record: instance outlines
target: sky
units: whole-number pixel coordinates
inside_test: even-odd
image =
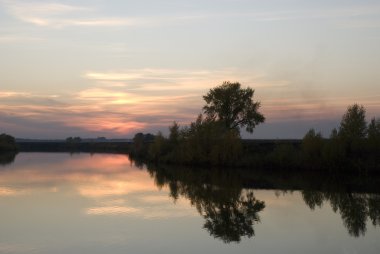
[[[337,127],[348,105],[357,103],[365,106],[368,119],[380,116],[380,1],[322,0],[318,1],[304,0],[141,0],[110,0],[42,1],[0,0],[0,131],[21,138],[64,138],[70,136],[120,138],[131,138],[136,132],[166,133],[173,120],[184,126],[195,120],[204,105],[203,97],[211,88],[221,85],[223,81],[240,82],[242,86],[255,89],[254,100],[262,102],[260,110],[266,117],[266,122],[255,129],[253,134],[242,132],[243,138],[300,138],[312,127],[327,137],[333,127]]]

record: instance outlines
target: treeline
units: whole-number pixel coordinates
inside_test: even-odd
[[[343,116],[340,125],[337,129],[334,128],[328,138],[324,138],[321,133],[311,128],[305,135],[299,144],[289,143],[278,143],[270,149],[261,149],[261,153],[255,151],[260,151],[259,146],[245,145],[246,149],[242,156],[242,166],[252,166],[259,165],[268,167],[276,167],[296,169],[317,170],[330,170],[370,172],[380,172],[380,119],[372,118],[368,124],[366,121],[366,112],[364,107],[356,104],[348,107],[346,112]]]
[[[103,153],[127,153],[130,149],[130,144],[123,142],[87,142],[83,141],[79,142],[58,142],[50,141],[46,142],[40,141],[38,142],[18,142],[17,144],[19,151],[26,152],[70,152],[74,153],[78,152]]]
[[[364,107],[356,104],[349,106],[341,121],[339,128],[331,131],[330,137],[326,138],[322,137],[321,133],[312,129],[307,132],[301,142],[289,142],[275,141],[271,144],[256,142],[243,142],[240,136],[240,128],[245,126],[247,131],[252,132],[255,125],[264,121],[264,117],[257,112],[259,103],[254,104],[250,96],[244,103],[238,104],[242,97],[239,93],[241,90],[240,83],[232,93],[230,87],[236,84],[224,83],[223,85],[211,90],[204,98],[210,98],[210,94],[215,95],[204,108],[204,115],[200,114],[197,119],[188,126],[181,127],[175,121],[169,128],[169,134],[166,138],[159,132],[154,138],[144,141],[144,134],[140,133],[135,136],[130,152],[132,157],[144,159],[151,162],[186,165],[203,165],[238,167],[281,168],[300,170],[326,170],[361,171],[365,172],[374,171],[380,172],[380,119],[373,118],[370,123],[366,123],[366,112]],[[251,101],[256,107],[246,109],[247,101]]]
[[[198,165],[212,164],[213,165],[232,165],[239,161],[242,154],[243,148],[239,133],[234,130],[226,130],[220,123],[209,121],[200,115],[196,121],[189,125],[191,126],[182,128],[176,123],[169,127],[170,132],[169,137],[165,137],[159,132],[154,138],[152,142],[143,142],[138,138],[134,138],[130,153],[134,157],[143,158],[155,162],[159,162],[179,164]]]

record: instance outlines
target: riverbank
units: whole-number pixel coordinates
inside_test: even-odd
[[[184,161],[181,156],[177,156],[179,151],[177,150],[175,154],[171,153],[169,149],[159,157],[152,156],[152,148],[155,142],[145,142],[137,144],[130,142],[88,142],[72,143],[53,141],[17,142],[18,151],[23,152],[78,152],[101,153],[114,153],[129,154],[134,160],[159,165],[178,165],[183,166],[206,167],[239,168],[273,170],[299,171],[352,172],[360,172],[366,174],[378,174],[380,171],[380,162],[375,153],[380,153],[376,149],[374,153],[366,153],[364,148],[362,154],[347,154],[343,154],[340,147],[336,147],[336,144],[332,144],[331,140],[323,140],[319,146],[320,152],[314,155],[305,150],[302,140],[290,139],[286,140],[270,139],[265,140],[241,140],[241,150],[238,157],[233,160],[214,163],[213,161],[206,157],[207,160],[198,160]],[[222,147],[218,148],[222,150],[226,148]]]
[[[42,141],[24,142],[16,142],[17,147],[20,152],[92,152],[115,153],[122,153],[124,154],[129,152],[131,146],[130,142],[89,142],[71,143],[59,141]]]

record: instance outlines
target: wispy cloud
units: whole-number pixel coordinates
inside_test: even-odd
[[[59,28],[69,26],[126,26],[136,24],[137,21],[133,19],[108,17],[98,17],[95,8],[57,3],[36,2],[14,1],[1,1],[5,6],[11,15],[20,20],[29,23],[40,26],[45,26]]]
[[[204,18],[203,16],[193,15],[167,16],[154,16],[146,17],[142,16],[134,17],[121,17],[109,16],[102,14],[99,8],[64,4],[52,2],[31,2],[3,0],[1,1],[11,15],[20,20],[25,22],[39,26],[44,26],[54,28],[60,28],[74,26],[92,27],[135,26],[156,26],[163,23],[169,23]]]
[[[330,19],[344,19],[351,18],[366,17],[380,14],[380,4],[375,4],[369,5],[367,4],[337,8],[321,9],[287,9],[276,11],[255,11],[249,10],[241,12],[234,11],[224,12],[208,11],[193,13],[179,13],[174,15],[156,16],[135,16],[125,17],[104,15],[100,9],[93,6],[83,6],[63,4],[55,2],[44,2],[36,1],[32,2],[3,0],[1,2],[12,16],[22,21],[39,26],[44,26],[54,28],[70,27],[74,26],[91,27],[109,27],[132,26],[155,26],[165,24],[175,24],[181,22],[205,20],[213,20],[238,17],[245,18],[258,22],[273,22],[291,20]]]
[[[353,96],[349,97],[345,96],[326,96],[323,98],[310,99],[312,98],[298,98],[292,97],[288,98],[282,97],[284,98],[267,99],[263,105],[263,110],[266,115],[269,122],[293,121],[296,120],[316,120],[339,119],[348,105],[355,103],[362,104],[366,107],[370,117],[375,112],[380,110],[380,94],[376,94],[369,96]]]
[[[21,244],[9,243],[0,242],[0,253],[37,253],[42,250],[33,246],[29,246],[25,244]]]
[[[202,102],[201,95],[211,87],[239,74],[232,75],[232,71],[222,76],[223,71],[185,70],[142,69],[125,72],[92,72],[84,75],[94,83],[92,87],[68,94],[54,95],[37,95],[24,92],[6,91],[0,91],[0,112],[7,114],[2,116],[5,127],[14,131],[18,128],[31,128],[35,127],[36,131],[44,125],[55,126],[55,130],[67,130],[68,127],[94,133],[100,133],[97,135],[130,135],[135,132],[150,129],[165,128],[175,120],[181,123],[187,123],[193,120],[200,111]],[[110,82],[116,82],[118,86],[109,86]],[[20,121],[29,122],[29,124],[20,124]]]
[[[341,22],[337,25],[342,28],[351,28],[358,29],[362,28],[366,29],[375,29],[380,28],[380,17],[376,20],[350,20],[342,22]]]
[[[145,219],[156,219],[167,218],[190,217],[198,216],[198,215],[194,208],[190,206],[187,201],[181,200],[177,200],[175,208],[171,206],[172,201],[167,197],[161,200],[156,200],[153,206],[135,206],[127,206],[127,203],[123,206],[103,206],[93,207],[86,209],[86,215],[106,215],[108,216],[123,215],[141,217]]]
[[[31,94],[29,93],[21,92],[7,91],[0,91],[0,98],[8,98],[22,96],[27,96]]]
[[[4,35],[0,36],[0,43],[15,43],[22,42],[20,43],[31,42],[39,42],[44,41],[44,38],[31,36],[27,36],[15,35],[12,34],[8,35]]]
[[[125,87],[130,90],[153,91],[157,91],[158,90],[167,92],[168,90],[177,91],[184,89],[190,91],[203,91],[209,88],[213,84],[217,85],[225,81],[239,81],[247,85],[255,83],[255,87],[287,86],[286,82],[269,83],[265,81],[265,74],[248,71],[239,70],[235,68],[228,68],[217,70],[203,70],[169,69],[154,69],[146,68],[144,69],[136,69],[121,71],[98,72],[94,71],[89,71],[84,74],[85,78],[98,81],[101,84],[111,86]]]
[[[259,21],[276,21],[293,20],[297,20],[304,19],[302,20],[315,19],[332,19],[360,17],[376,15],[380,14],[380,4],[369,5],[364,3],[363,5],[349,6],[345,6],[326,9],[321,8],[319,9],[300,9],[277,11],[249,12],[237,14],[234,15],[249,16]]]
[[[12,188],[6,187],[1,187],[0,185],[0,197],[3,196],[12,196],[24,194],[26,193],[25,190],[20,190]]]
[[[104,215],[131,214],[138,213],[140,210],[136,208],[132,207],[114,206],[108,206],[104,207],[96,207],[90,208],[85,212],[89,215]]]
[[[266,115],[268,122],[281,121],[288,121],[292,119],[328,119],[340,117],[347,106],[353,101],[364,104],[370,113],[380,109],[379,96],[375,94],[370,97],[359,97],[327,96],[323,98],[297,97],[297,92],[288,92],[293,85],[285,80],[273,80],[263,74],[255,74],[251,72],[233,69],[211,70],[191,70],[146,68],[121,71],[105,71],[101,72],[91,71],[84,73],[83,77],[87,79],[93,83],[91,87],[67,94],[41,95],[12,91],[0,91],[0,109],[3,127],[12,131],[22,128],[25,133],[27,128],[32,132],[47,133],[43,129],[49,128],[49,132],[57,136],[54,131],[61,131],[60,136],[80,130],[91,135],[120,136],[131,136],[138,131],[151,131],[164,130],[174,121],[184,124],[191,122],[201,110],[203,104],[202,95],[211,88],[225,81],[234,81],[239,80],[243,86],[249,86],[256,89],[255,100],[262,100],[262,112]]]

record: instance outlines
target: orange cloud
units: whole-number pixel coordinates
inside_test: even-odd
[[[11,188],[7,187],[1,187],[0,185],[0,196],[12,196],[22,194],[22,192],[16,189]]]
[[[285,80],[273,80],[262,74],[254,74],[234,69],[208,70],[146,69],[119,71],[98,72],[90,71],[83,75],[92,82],[94,86],[65,95],[35,95],[27,93],[11,91],[0,91],[0,111],[7,112],[7,116],[40,124],[35,127],[34,131],[38,132],[40,126],[56,126],[50,129],[80,130],[93,133],[92,135],[121,136],[130,136],[137,132],[149,130],[150,131],[169,126],[174,121],[184,124],[191,123],[201,111],[203,103],[202,96],[211,87],[219,84],[226,80],[238,80],[244,85],[256,88],[255,99],[262,102],[261,110],[264,114],[268,122],[285,121],[297,119],[303,119],[307,120],[340,118],[347,106],[354,101],[365,105],[370,116],[376,116],[380,110],[379,95],[350,97],[340,96],[302,96],[302,91]],[[11,122],[3,122],[9,129],[22,128]],[[27,129],[28,123],[21,127]]]
[[[95,207],[87,209],[86,213],[90,215],[104,215],[123,214],[128,214],[140,212],[140,210],[136,208],[130,207],[111,206],[107,207]]]

